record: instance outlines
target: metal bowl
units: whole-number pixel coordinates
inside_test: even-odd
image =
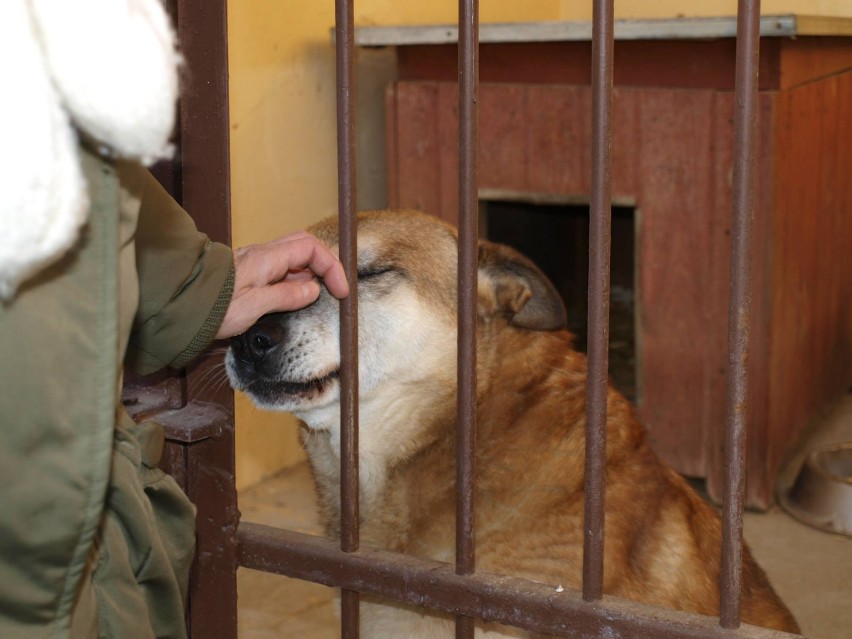
[[[808,453],[794,483],[788,492],[780,500],[783,508],[798,520],[822,530],[852,536],[852,441],[816,448]]]

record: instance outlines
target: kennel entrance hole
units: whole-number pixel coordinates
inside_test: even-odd
[[[480,235],[490,240],[512,246],[534,261],[550,279],[562,295],[568,314],[568,330],[575,334],[575,347],[585,354],[587,346],[588,311],[589,229],[589,207],[582,205],[544,204],[519,201],[488,200],[481,202]],[[615,387],[635,404],[637,395],[636,370],[635,241],[635,208],[612,206],[612,244],[609,363],[610,377]]]

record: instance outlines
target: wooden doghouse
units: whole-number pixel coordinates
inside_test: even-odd
[[[711,495],[720,497],[726,388],[727,316],[735,33],[734,18],[616,23],[613,182],[614,203],[633,209],[637,407],[658,452],[682,474],[706,478]],[[763,18],[760,73],[759,172],[754,232],[747,501],[751,506],[768,506],[779,463],[822,409],[852,383],[852,20],[772,16]],[[589,191],[591,50],[588,23],[483,25],[480,38],[480,192],[482,201],[567,204],[587,201]],[[398,77],[386,94],[389,205],[421,209],[455,222],[457,202],[457,53],[454,28],[361,28],[356,37],[361,46],[397,46]],[[563,258],[568,261],[574,244],[565,239]],[[621,254],[614,237],[614,261]]]

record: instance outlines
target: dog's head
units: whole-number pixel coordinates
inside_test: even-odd
[[[455,229],[431,216],[409,211],[393,212],[362,213],[358,218],[359,396],[362,417],[374,411],[378,418],[388,422],[396,411],[405,411],[412,420],[419,407],[400,403],[399,397],[423,397],[427,406],[454,394],[456,371],[457,242]],[[244,334],[233,339],[226,363],[233,386],[246,392],[261,408],[293,412],[313,429],[334,429],[339,420],[339,341],[338,302],[324,289],[316,303],[300,311],[267,315]],[[505,325],[521,330],[553,330],[565,326],[565,311],[556,289],[530,261],[508,247],[481,241],[479,251],[478,311],[481,325]],[[327,220],[309,230],[335,250],[338,238],[336,220]]]

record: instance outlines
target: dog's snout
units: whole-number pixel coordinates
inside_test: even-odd
[[[235,338],[232,342],[232,347],[236,352],[237,356],[244,361],[256,363],[260,362],[279,345],[282,339],[281,331],[274,323],[260,321],[243,334]]]
[[[271,350],[275,347],[276,343],[270,335],[260,329],[256,331],[251,331],[247,338],[247,343],[248,349],[252,357],[257,360],[261,359]]]

